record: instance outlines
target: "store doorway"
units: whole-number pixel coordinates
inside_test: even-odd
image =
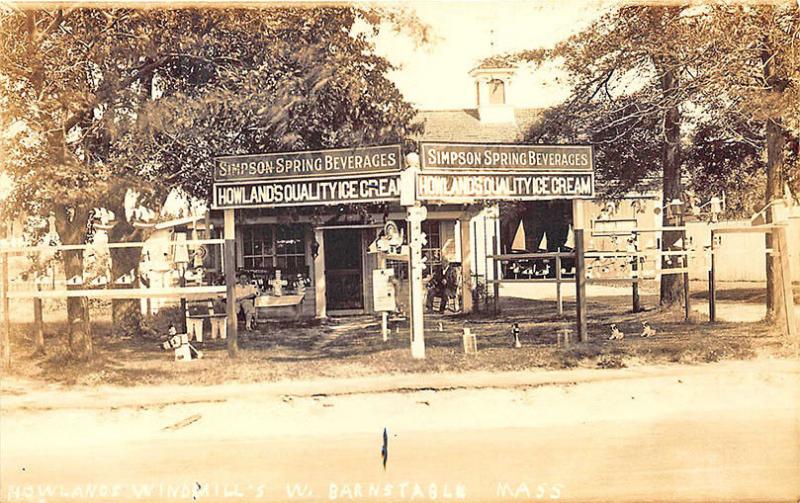
[[[348,311],[364,309],[362,251],[363,253],[362,233],[361,229],[330,229],[324,231],[326,296],[327,311]]]

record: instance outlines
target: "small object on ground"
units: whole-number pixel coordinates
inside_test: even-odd
[[[440,321],[438,324],[438,328],[439,332],[442,332],[443,330],[443,323]]]
[[[471,333],[471,329],[466,326],[463,330],[463,342],[464,350],[465,354],[473,354],[477,353],[477,343],[476,336]]]
[[[557,344],[560,348],[562,346],[565,347],[569,347],[572,330],[568,328],[562,328],[557,335]]]
[[[169,331],[170,338],[161,343],[161,348],[164,350],[174,349],[175,361],[189,361],[202,358],[203,353],[190,344],[188,334],[176,334],[174,326],[171,325]]]
[[[611,324],[611,334],[608,339],[611,340],[622,340],[624,337],[624,332],[620,331],[616,324]]]
[[[514,348],[521,348],[521,343],[519,337],[520,330],[519,326],[520,325],[516,322],[512,324],[511,333],[512,331],[512,344]]]
[[[647,321],[643,321],[642,323],[643,327],[643,330],[641,334],[641,337],[650,337],[656,334],[656,330],[651,327]]]

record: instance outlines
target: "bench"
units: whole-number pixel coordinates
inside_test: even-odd
[[[257,297],[254,302],[255,310],[255,323],[266,321],[266,312],[274,308],[287,307],[292,307],[294,310],[295,320],[298,319],[301,313],[302,303],[306,293],[303,291],[299,293],[278,296],[270,295],[264,295]]]
[[[211,338],[214,339],[220,338],[225,340],[227,336],[226,325],[227,317],[225,313],[216,313],[213,306],[213,301],[196,301],[187,303],[186,327],[189,340],[193,337],[198,342],[203,342],[203,327],[205,319],[209,319],[211,328]]]

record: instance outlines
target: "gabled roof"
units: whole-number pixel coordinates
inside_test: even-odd
[[[476,109],[432,110],[419,112],[418,117],[424,121],[425,129],[420,141],[480,142],[500,143],[505,142],[517,142],[523,139],[524,134],[533,123],[540,117],[542,109],[515,109],[516,122],[499,124],[481,123]]]
[[[514,56],[506,54],[504,55],[496,55],[482,59],[471,71],[472,73],[476,70],[495,69],[500,69],[512,71],[518,67],[518,61]]]

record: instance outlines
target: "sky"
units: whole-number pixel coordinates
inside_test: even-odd
[[[475,108],[475,94],[473,80],[468,74],[481,58],[494,54],[537,48],[547,48],[585,27],[601,13],[608,0],[570,0],[432,1],[410,2],[409,7],[415,11],[420,19],[432,28],[433,41],[419,46],[409,37],[386,30],[376,39],[376,50],[400,68],[390,75],[408,100],[422,110],[465,108]],[[556,104],[565,99],[569,90],[554,80],[560,74],[555,67],[533,71],[520,70],[511,85],[512,104],[519,107],[542,107]]]

